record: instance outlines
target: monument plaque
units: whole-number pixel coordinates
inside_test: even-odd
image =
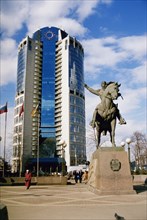
[[[112,159],[110,163],[110,166],[113,171],[119,171],[121,167],[121,164],[119,160],[117,159]]]

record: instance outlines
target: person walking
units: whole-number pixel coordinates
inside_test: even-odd
[[[76,169],[73,173],[75,181],[75,183],[77,183],[79,178],[78,171]]]
[[[83,171],[81,169],[79,172],[79,182],[82,183],[82,181]]]
[[[25,177],[25,183],[26,189],[29,189],[31,184],[31,180],[32,176],[30,171],[28,170],[26,170]]]
[[[75,172],[74,170],[75,183],[81,182],[80,183],[82,182],[82,177],[83,173],[82,170],[78,171],[77,169]]]
[[[85,185],[88,181],[88,171],[86,170],[83,175],[83,180],[85,183]]]

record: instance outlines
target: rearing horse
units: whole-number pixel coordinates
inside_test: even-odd
[[[101,102],[97,107],[96,119],[95,119],[97,142],[97,149],[100,145],[101,133],[103,132],[106,136],[107,131],[109,131],[110,135],[110,140],[112,144],[112,147],[116,147],[115,140],[115,134],[116,122],[116,118],[118,114],[119,111],[117,107],[113,102],[113,100],[117,99],[120,95],[119,90],[120,84],[119,84],[115,82],[111,82],[105,89],[101,97]]]

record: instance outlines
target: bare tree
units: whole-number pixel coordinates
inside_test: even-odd
[[[96,148],[95,145],[96,147],[96,142],[93,130],[89,127],[91,126],[87,126],[87,130],[86,134],[87,132],[86,139],[86,150],[88,158],[90,159],[91,157],[92,151],[93,153]]]
[[[132,152],[134,155],[137,167],[140,168],[138,167],[142,168],[143,165],[147,164],[147,139],[146,135],[138,131],[134,132],[131,138],[133,143],[131,144],[134,144],[132,150]]]
[[[90,155],[90,158],[92,154],[97,148],[96,149],[97,143],[97,139],[95,130],[90,127],[92,126],[87,126],[87,130],[86,134],[87,132],[86,141],[86,147],[87,155]],[[105,144],[109,139],[107,136],[104,136],[102,137],[101,146]]]

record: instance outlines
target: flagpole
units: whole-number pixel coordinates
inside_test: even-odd
[[[5,164],[6,150],[6,136],[7,122],[7,112],[6,110],[5,117],[5,127],[4,140],[4,157],[3,170],[3,178],[5,175]],[[7,107],[7,102],[6,105]]]

